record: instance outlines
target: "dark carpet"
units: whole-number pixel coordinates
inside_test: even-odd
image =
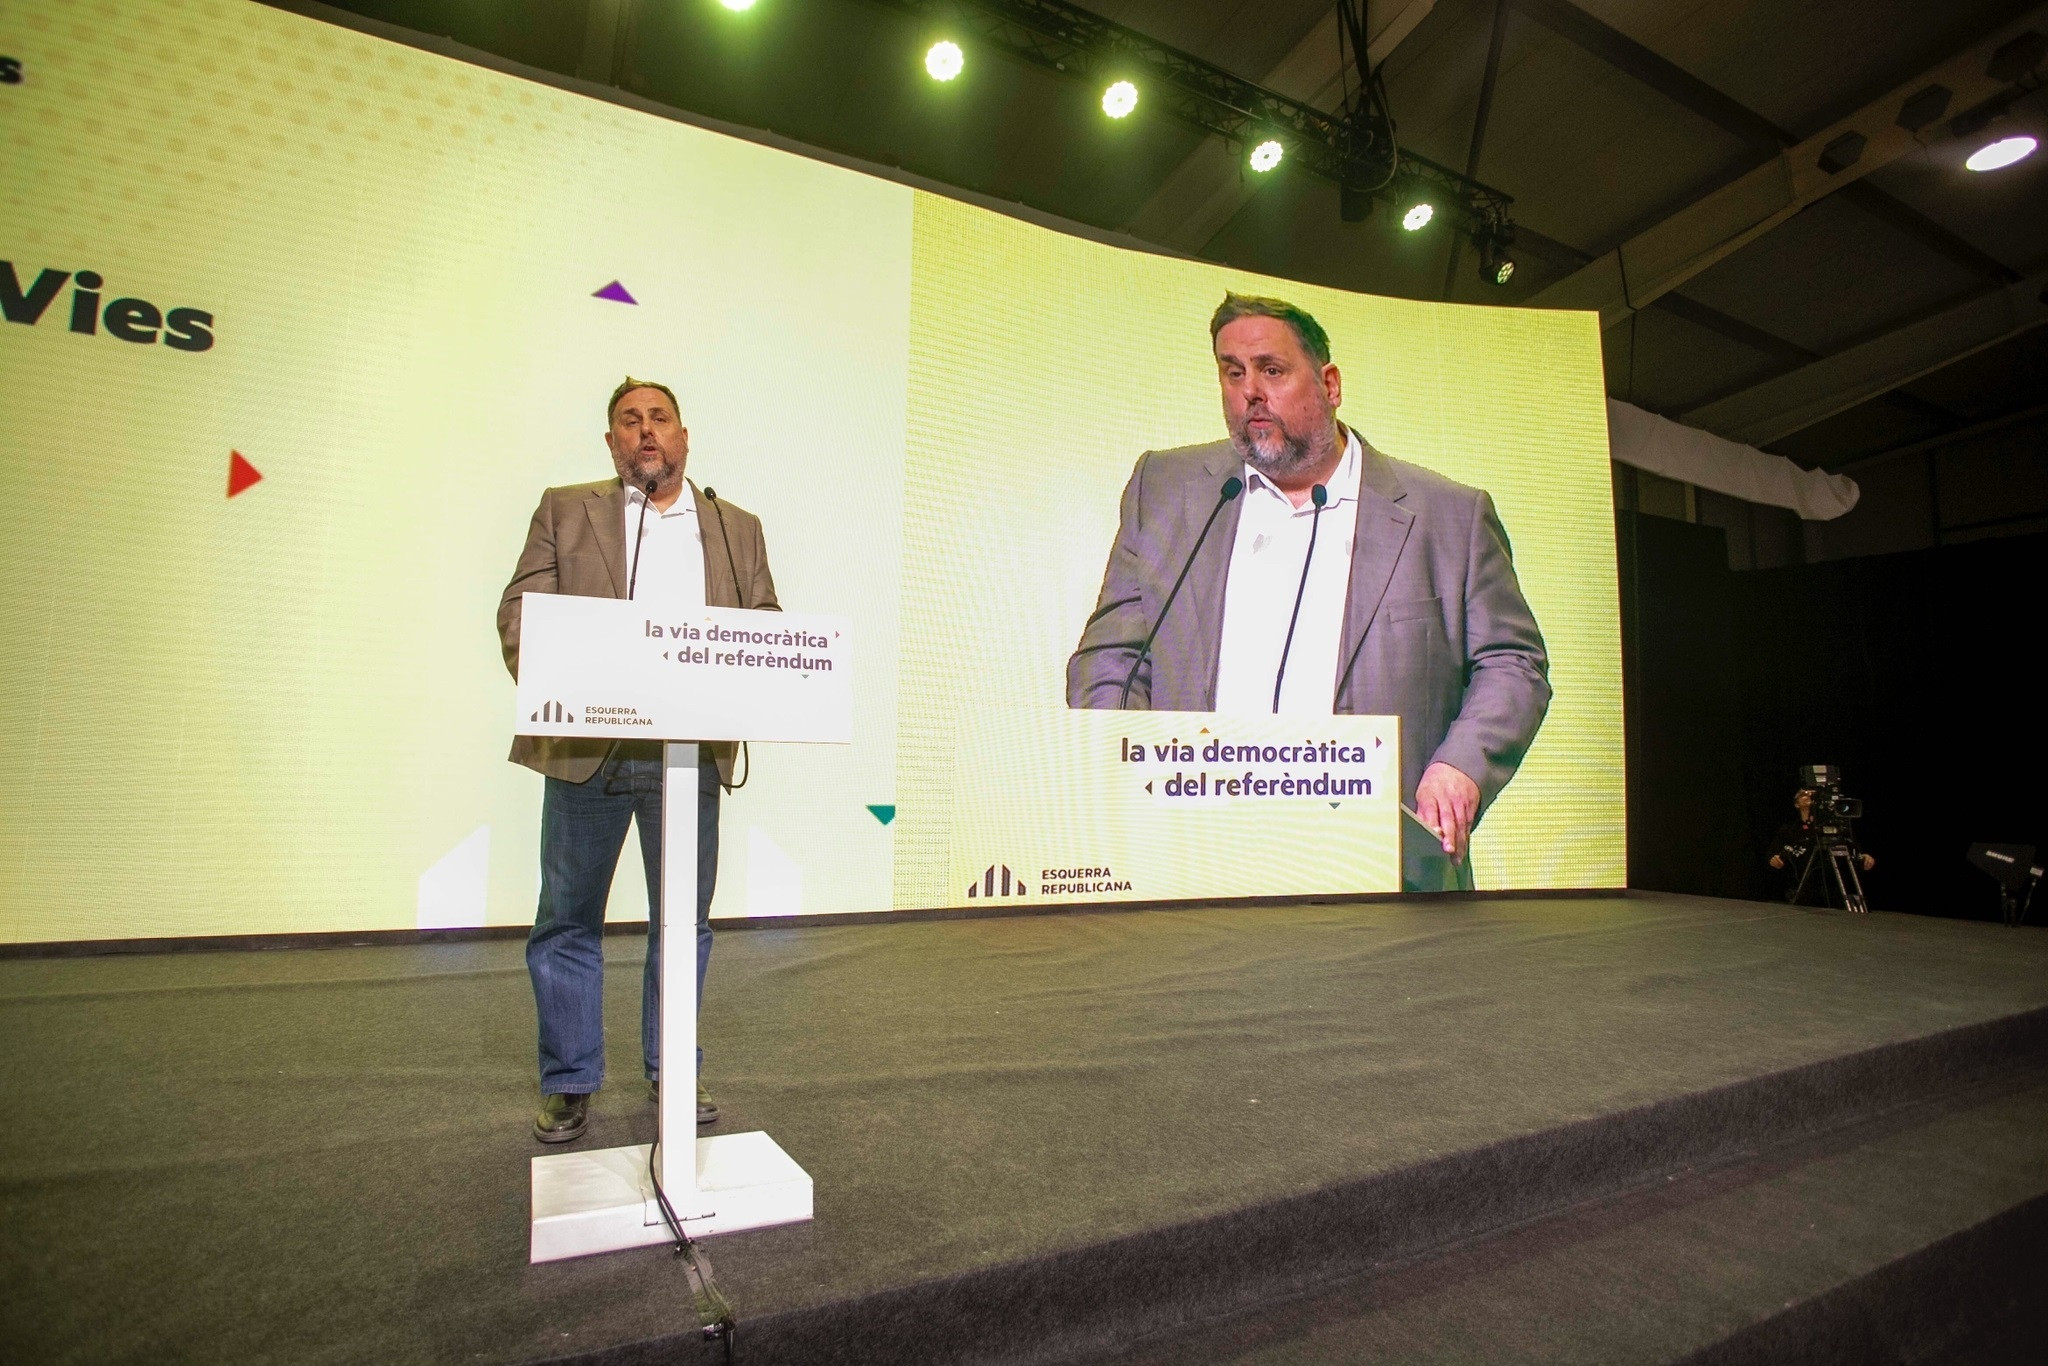
[[[736,1361],[1056,1360],[1130,1351],[1179,1359],[1339,1359],[1340,1340],[1432,1360],[1568,1358],[1665,1361],[1766,1330],[1787,1297],[1824,1325],[1823,1300],[2048,1193],[2041,1091],[2027,1077],[2048,1055],[2048,934],[1930,918],[1831,914],[1735,902],[1634,897],[1125,912],[731,932],[721,934],[706,1003],[707,1076],[730,1131],[765,1127],[817,1181],[816,1222],[709,1242],[719,1281],[740,1311]],[[674,1259],[658,1248],[539,1267],[525,1264],[533,1011],[516,942],[0,962],[10,1121],[0,1132],[0,1305],[10,1360],[380,1361],[690,1360],[690,1304]],[[1553,1326],[1515,1338],[1477,1309],[1455,1324],[1412,1293],[1413,1320],[1374,1319],[1345,1278],[1421,1262],[1436,1251],[1526,1273],[1481,1276],[1504,1316],[1518,1295],[1560,1305]],[[637,942],[614,938],[610,1086],[596,1099],[590,1147],[647,1141],[653,1130],[637,1057]],[[1587,1337],[1560,1293],[1636,1266],[1614,1302],[1643,1321]],[[1497,1240],[1558,1211],[1619,1226],[1502,1262]],[[1804,1202],[1858,1215],[1806,1249],[1758,1229]],[[1245,1335],[1246,1313],[1284,1301],[1300,1312],[1281,1329]],[[1645,1186],[1677,1176],[1685,1199],[1645,1213]]]

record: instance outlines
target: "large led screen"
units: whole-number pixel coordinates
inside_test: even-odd
[[[1365,754],[1367,732],[1424,759],[1489,661],[1470,607],[1478,579],[1510,574],[1540,635],[1541,724],[1505,741],[1465,881],[1481,889],[1620,886],[1624,865],[1621,698],[1614,556],[1598,333],[1591,315],[1440,305],[1344,293],[1091,242],[877,178],[235,0],[171,6],[10,6],[3,38],[28,78],[0,91],[8,116],[0,195],[0,738],[0,940],[31,941],[521,924],[534,914],[541,777],[506,760],[514,708],[493,619],[543,488],[608,479],[605,400],[626,373],[671,384],[690,432],[690,476],[761,519],[782,605],[847,617],[856,635],[853,744],[753,747],[750,782],[726,799],[715,918],[960,906],[982,895],[1112,901],[1401,889],[1401,764]],[[1290,300],[1321,322],[1344,382],[1340,417],[1368,449],[1370,497],[1407,509],[1400,545],[1355,513],[1328,531],[1381,561],[1375,610],[1345,628],[1363,697],[1436,697],[1431,714],[1369,719],[1204,713],[1151,661],[1160,710],[1116,716],[1069,668],[1114,583],[1150,612],[1179,567],[1138,522],[1206,513],[1216,488],[1142,473],[1230,464],[1209,318],[1227,291]],[[1185,662],[1228,556],[1236,504],[1176,632]],[[645,916],[638,860],[621,860],[613,917]],[[1173,777],[1216,780],[1216,801],[1168,799]]]

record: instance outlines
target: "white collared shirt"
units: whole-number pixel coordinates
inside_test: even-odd
[[[1226,582],[1215,705],[1216,711],[1321,716],[1333,715],[1336,678],[1356,529],[1362,465],[1360,440],[1347,427],[1345,451],[1325,486],[1328,497],[1315,530],[1314,559],[1301,586],[1315,515],[1312,502],[1297,509],[1286,495],[1248,464],[1244,466],[1245,492]],[[1286,643],[1298,588],[1302,596],[1290,649]],[[1286,668],[1276,709],[1273,695],[1285,648]]]
[[[706,602],[702,533],[692,490],[687,484],[666,512],[652,505],[640,489],[626,486],[624,503],[626,567],[632,598],[682,608],[703,606]],[[640,538],[642,505],[646,505],[644,542]],[[637,580],[633,571],[636,542],[638,546]]]

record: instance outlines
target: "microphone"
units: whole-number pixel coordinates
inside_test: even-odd
[[[736,567],[722,510],[722,505],[714,489],[707,486],[703,491],[706,499],[713,507],[719,522],[722,541],[734,587],[735,602],[741,607],[745,606],[739,584]],[[747,743],[743,740],[741,744],[745,769],[739,781],[728,785],[726,791],[735,791],[745,786],[751,775],[750,754]]]
[[[706,499],[713,507],[720,526],[721,538],[732,579],[736,604],[741,607],[745,607],[721,504],[714,489],[707,487],[703,491]]]
[[[646,510],[658,486],[656,478],[650,476],[642,490],[646,496],[641,505],[636,531],[632,564],[629,576],[629,600],[634,597],[637,580],[637,570],[641,547],[644,542],[644,529]]]
[[[1218,498],[1185,561],[1150,631],[1144,640],[1122,686],[1118,709],[1126,709],[1136,673],[1145,660],[1199,552],[1222,509],[1242,492],[1244,485],[1242,478],[1234,475],[1225,480],[1220,488]]]
[[[1328,499],[1327,488],[1319,482],[1310,490],[1313,507],[1310,538],[1276,677],[1273,698],[1272,712],[1278,713],[1284,677],[1307,580],[1312,563],[1320,514]]]

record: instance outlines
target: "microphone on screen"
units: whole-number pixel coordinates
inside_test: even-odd
[[[641,547],[644,541],[644,529],[646,510],[658,487],[657,480],[650,476],[641,491],[646,495],[641,505],[636,531],[632,564],[629,576],[629,600],[634,597],[637,580],[637,569]]]
[[[1128,671],[1120,693],[1119,709],[1125,709],[1138,670],[1145,660],[1192,567],[1194,561],[1221,511],[1243,491],[1244,479],[1234,475],[1225,480],[1220,488],[1218,498],[1187,556],[1157,617]]]
[[[1328,499],[1327,488],[1319,482],[1310,490],[1313,507],[1310,539],[1276,676],[1272,708],[1274,713],[1278,713],[1285,672],[1308,576],[1313,557],[1320,514]]]

